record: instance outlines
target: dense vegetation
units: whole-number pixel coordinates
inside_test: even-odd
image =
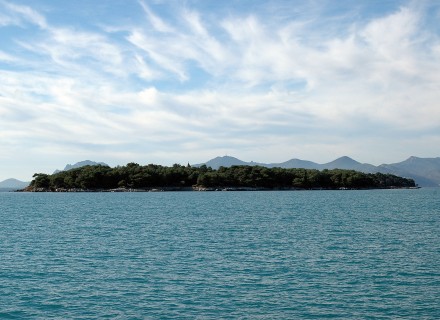
[[[120,188],[131,189],[150,189],[157,188],[161,189],[201,187],[208,188],[246,188],[269,189],[313,189],[317,188],[330,189],[351,188],[356,189],[402,187],[415,187],[413,179],[407,179],[389,174],[368,174],[351,170],[336,169],[332,170],[293,169],[269,168],[258,166],[245,166],[221,167],[217,170],[204,166],[198,167],[184,166],[176,164],[170,167],[151,164],[144,166],[134,163],[130,163],[125,166],[119,166],[114,168],[100,165],[83,167],[50,175],[39,173],[35,174],[28,190],[41,191],[62,191],[75,189],[90,190],[108,190]]]

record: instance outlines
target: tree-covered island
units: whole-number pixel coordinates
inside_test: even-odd
[[[374,189],[397,188],[412,188],[416,186],[414,180],[400,177],[391,174],[373,173],[364,173],[352,170],[333,169],[329,170],[269,168],[260,166],[242,166],[220,167],[217,171],[204,165],[199,167],[185,166],[176,164],[170,167],[151,164],[143,166],[135,163],[130,163],[125,166],[118,166],[114,168],[102,165],[88,166],[56,173],[51,175],[40,173],[34,174],[31,184],[23,191],[44,192],[100,191],[166,191],[189,190],[207,191],[212,190],[290,190],[313,189]]]

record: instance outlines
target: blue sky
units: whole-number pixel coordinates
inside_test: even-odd
[[[375,164],[398,162],[411,156],[440,157],[440,1],[320,1],[244,1],[110,0],[104,1],[0,0],[0,181],[12,177],[28,181],[36,171],[50,173],[68,164],[87,159],[105,162],[112,166],[135,162],[142,164],[154,163],[166,165],[204,162],[216,156],[231,155],[246,161],[279,162],[295,158],[325,163],[345,154],[359,161]]]

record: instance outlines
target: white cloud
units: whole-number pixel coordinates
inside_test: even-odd
[[[22,25],[22,23],[27,22],[34,24],[38,26],[43,29],[47,28],[47,23],[45,17],[36,11],[31,8],[27,6],[19,5],[4,1],[0,1],[0,4],[4,9],[8,13],[0,15],[0,25]]]
[[[5,15],[1,13],[0,14],[0,26],[16,25],[20,22],[12,17]]]
[[[148,18],[149,21],[155,30],[160,32],[163,33],[174,33],[175,29],[170,26],[159,17],[153,13],[147,5],[143,1],[139,1],[139,3],[146,14]]]
[[[30,36],[18,33],[10,40],[15,46],[4,46],[0,52],[0,150],[18,156],[51,154],[70,162],[67,158],[92,155],[112,158],[95,160],[111,162],[145,161],[166,163],[170,161],[199,162],[227,153],[249,160],[273,162],[298,157],[323,162],[344,154],[363,156],[366,162],[373,152],[376,162],[384,162],[376,155],[391,153],[397,158],[406,152],[396,141],[421,156],[439,140],[440,116],[438,87],[440,83],[440,41],[437,32],[426,27],[423,10],[414,10],[409,6],[398,8],[390,14],[351,24],[343,33],[325,32],[316,27],[317,15],[276,20],[261,12],[216,16],[215,12],[203,12],[190,6],[173,8],[174,19],[162,17],[143,2],[139,2],[147,19],[128,26],[116,25],[112,28],[79,29],[68,25],[56,25],[35,9],[2,1],[0,5],[8,9],[0,17],[0,25],[18,25],[25,30],[27,23],[41,27]]]
[[[9,54],[4,52],[1,49],[0,52],[0,61],[9,62],[13,62],[17,60],[15,57]]]

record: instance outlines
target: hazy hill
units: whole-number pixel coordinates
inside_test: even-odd
[[[320,165],[311,161],[302,160],[298,159],[292,159],[282,163],[272,163],[266,166],[271,167],[291,168],[317,169],[320,169]]]
[[[1,182],[0,183],[0,188],[5,189],[22,189],[26,187],[31,183],[29,182],[24,182],[16,179],[10,178],[12,179],[7,179]]]
[[[320,165],[318,169],[335,169],[337,168],[342,169],[346,169],[359,171],[367,173],[373,173],[378,172],[377,167],[373,165],[369,164],[364,164],[354,160],[352,158],[345,156],[344,156],[325,164]]]
[[[376,167],[372,165],[368,164],[363,164],[354,160],[347,156],[341,157],[331,162],[323,164],[320,164],[310,161],[298,159],[292,159],[285,162],[279,163],[270,163],[270,164],[254,162],[246,162],[231,156],[225,156],[221,157],[217,157],[208,161],[204,164],[213,168],[213,169],[217,169],[221,166],[226,167],[237,165],[250,165],[248,166],[258,165],[273,168],[273,167],[288,168],[295,168],[316,169],[320,170],[327,169],[333,169],[337,168],[344,169],[356,170],[364,172],[377,172]],[[203,164],[196,164],[196,167]]]
[[[266,166],[266,165],[253,162],[246,162],[230,156],[224,156],[222,157],[217,157],[206,162],[207,163],[200,164],[196,164],[193,166],[198,167],[204,164],[209,167],[214,168],[212,169],[217,169],[222,166],[224,167],[228,167],[242,165],[250,165],[248,166],[261,165]]]
[[[101,162],[96,162],[88,160],[84,160],[76,163],[72,165],[71,164],[67,164],[63,170],[56,170],[55,169],[54,174],[62,171],[67,171],[69,170],[78,168],[89,165],[92,166],[94,165],[98,165],[109,166],[105,163]]]
[[[421,158],[412,156],[406,160],[398,163],[388,164],[383,164],[377,167],[379,172],[383,172],[390,173],[413,178],[419,185],[424,186],[434,186],[438,187],[440,184],[440,157],[434,158]]]
[[[316,169],[320,170],[327,169],[344,169],[360,171],[366,173],[374,173],[378,172],[385,173],[389,173],[403,177],[414,179],[418,185],[426,187],[436,187],[440,186],[440,158],[425,158],[411,157],[404,161],[392,164],[384,164],[377,166],[365,163],[361,163],[349,157],[344,156],[327,163],[320,164],[310,161],[298,159],[293,159],[280,163],[271,163],[269,164],[253,162],[246,162],[230,156],[218,157],[203,163],[217,170],[220,166],[227,167],[238,165],[250,165],[248,166],[258,165],[271,168],[275,167],[288,168],[295,168]],[[197,164],[196,167],[202,164]]]

